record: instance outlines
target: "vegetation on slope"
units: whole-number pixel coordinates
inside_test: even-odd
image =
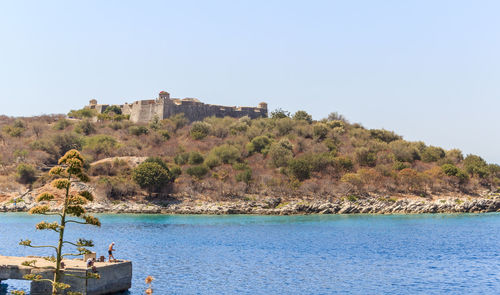
[[[428,196],[452,193],[474,195],[487,190],[495,190],[500,184],[500,165],[487,163],[477,155],[463,155],[459,149],[446,150],[419,142],[409,142],[393,132],[380,129],[367,129],[359,124],[352,124],[339,114],[333,113],[323,120],[315,121],[306,111],[299,111],[292,115],[278,108],[267,118],[252,120],[246,117],[240,119],[211,117],[191,124],[181,115],[163,120],[156,119],[148,124],[133,124],[123,115],[112,111],[98,116],[96,123],[90,110],[71,111],[69,119],[61,115],[20,118],[0,117],[0,184],[7,190],[17,183],[38,188],[51,180],[40,172],[49,169],[67,150],[78,149],[89,163],[108,158],[122,157],[107,161],[102,161],[88,166],[92,184],[97,187],[99,193],[113,199],[128,199],[139,195],[166,196],[211,200],[249,198],[253,195],[326,199],[349,196],[387,195],[411,195]],[[124,157],[155,157],[138,166]]]

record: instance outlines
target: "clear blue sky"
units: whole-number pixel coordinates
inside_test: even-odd
[[[268,101],[270,109],[279,107],[293,112],[302,108],[319,120],[334,110],[369,128],[383,128],[394,130],[409,140],[423,140],[428,144],[461,149],[466,153],[479,154],[489,161],[500,163],[499,113],[500,107],[500,1],[399,1],[271,1],[46,1],[19,1],[0,2],[0,113],[15,116],[65,112],[84,106],[92,97],[109,104],[154,98],[160,90],[167,90],[175,97],[196,97],[205,102],[232,105],[256,105],[261,101]]]

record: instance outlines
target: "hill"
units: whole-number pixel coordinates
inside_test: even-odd
[[[70,112],[69,116],[55,115],[24,118],[0,117],[0,195],[6,203],[27,192],[35,192],[51,180],[45,172],[56,163],[58,158],[70,149],[80,150],[90,164],[87,168],[90,178],[89,186],[96,192],[104,207],[131,202],[165,208],[181,204],[211,204],[258,203],[261,208],[279,208],[289,204],[349,202],[355,204],[377,201],[393,206],[395,202],[436,202],[439,198],[457,205],[475,198],[495,199],[500,182],[500,166],[486,162],[478,155],[463,155],[459,149],[447,150],[420,142],[409,142],[393,132],[380,129],[368,129],[359,124],[351,124],[341,115],[333,113],[323,120],[314,120],[306,111],[299,111],[292,115],[280,109],[272,112],[269,118],[209,118],[190,124],[181,114],[164,120],[154,119],[149,124],[133,124],[125,116],[111,112],[97,115],[84,109]],[[154,185],[141,183],[138,177],[138,168],[147,157],[157,157],[149,162],[165,167],[169,180]]]

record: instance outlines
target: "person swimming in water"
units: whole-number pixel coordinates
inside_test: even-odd
[[[113,255],[113,251],[115,251],[114,247],[115,243],[116,242],[112,242],[109,246],[108,248],[109,262],[111,262],[116,261],[116,260]]]

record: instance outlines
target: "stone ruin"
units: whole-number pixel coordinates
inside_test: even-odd
[[[257,107],[246,107],[224,106],[201,103],[197,98],[186,98],[182,99],[176,98],[170,98],[170,94],[165,91],[161,91],[157,99],[149,100],[141,100],[128,104],[119,105],[124,115],[130,115],[130,121],[137,123],[146,123],[157,117],[160,119],[165,119],[181,113],[191,122],[204,120],[204,118],[213,116],[218,117],[223,117],[227,116],[237,118],[247,116],[252,119],[264,117],[268,116],[267,103],[259,103]],[[92,99],[86,108],[93,109],[102,114],[111,105],[98,104],[97,100]]]

